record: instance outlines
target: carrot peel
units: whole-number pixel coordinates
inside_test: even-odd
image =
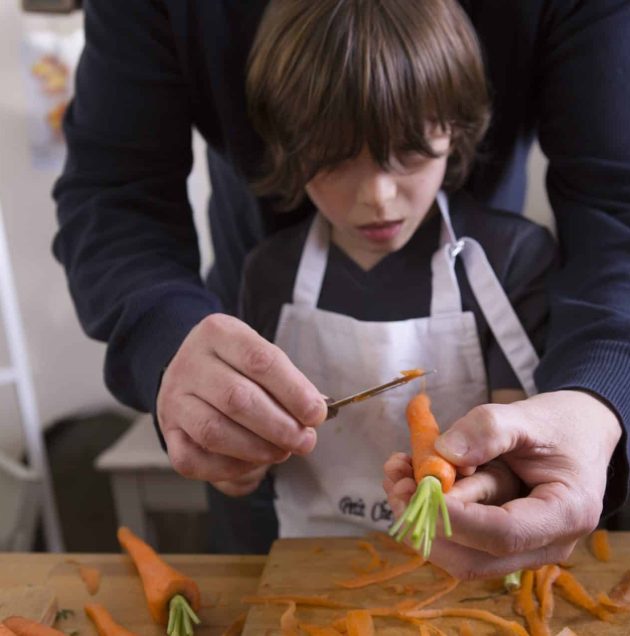
[[[390,535],[401,541],[411,532],[412,544],[417,551],[422,544],[424,558],[429,558],[433,541],[436,535],[436,524],[439,512],[442,516],[444,527],[444,534],[448,537],[452,536],[452,531],[450,521],[440,480],[433,476],[427,475],[421,479],[414,494],[405,511],[390,530]]]
[[[199,618],[193,610],[185,597],[177,593],[171,600],[169,604],[169,621],[167,627],[167,632],[168,636],[192,636],[194,631],[193,624],[197,626],[201,622]]]

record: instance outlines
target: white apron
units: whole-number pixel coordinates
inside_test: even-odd
[[[432,258],[432,294],[429,317],[389,322],[364,321],[316,308],[328,259],[330,225],[321,215],[316,215],[306,240],[294,286],[293,303],[283,305],[274,341],[323,394],[337,399],[396,377],[401,370],[413,368],[436,369],[438,373],[426,377],[426,386],[437,421],[444,429],[475,406],[489,401],[486,373],[473,312],[463,312],[454,266],[456,257],[462,258],[470,285],[496,339],[528,395],[534,393],[533,371],[538,363],[538,357],[479,244],[471,238],[455,238],[449,216],[447,197],[441,191],[436,198],[443,218],[441,246]],[[320,425],[316,449],[306,457],[293,456],[275,469],[276,506],[280,537],[360,535],[371,529],[386,530],[393,520],[382,486],[384,463],[393,451],[409,451],[409,437],[405,414],[406,403],[421,388],[421,379],[380,395],[341,409],[337,417]]]

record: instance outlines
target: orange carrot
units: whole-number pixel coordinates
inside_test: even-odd
[[[442,514],[445,536],[451,536],[450,523],[443,493],[448,492],[454,483],[456,475],[456,468],[434,450],[434,444],[439,434],[439,428],[431,410],[429,397],[424,393],[419,393],[408,403],[406,413],[410,434],[410,441],[413,471],[417,489],[400,519],[392,527],[389,533],[401,542],[411,530],[412,543],[417,550],[422,544],[424,557],[428,558],[435,535],[438,512]]]
[[[430,475],[440,480],[443,492],[448,492],[454,483],[456,474],[455,467],[434,451],[434,444],[439,434],[439,427],[431,410],[429,397],[424,393],[418,393],[408,404],[406,412],[410,434],[410,441],[412,452],[412,463],[415,479],[418,484],[425,476]]]
[[[321,626],[300,622],[299,627],[309,636],[341,636],[341,632],[331,626]]]
[[[243,630],[245,623],[247,615],[244,611],[233,621],[223,633],[222,636],[240,636]]]
[[[610,597],[613,601],[624,604],[630,604],[630,570],[627,570],[622,576],[619,582],[614,586],[610,592]]]
[[[610,613],[595,601],[574,576],[565,570],[562,570],[555,582],[565,598],[570,602],[585,609],[590,613],[599,619],[605,621],[610,621],[611,617]]]
[[[589,542],[589,546],[592,553],[598,561],[606,562],[610,561],[611,555],[608,533],[606,529],[600,529],[595,531],[590,535]]]
[[[296,603],[292,600],[285,611],[281,616],[280,622],[281,632],[281,636],[298,636],[299,630],[298,622],[295,616],[296,608]]]
[[[524,617],[530,630],[531,636],[550,636],[550,632],[548,628],[541,619],[539,613],[533,594],[534,571],[530,570],[526,570],[522,572],[521,585],[515,599],[515,608],[516,613]]]
[[[598,604],[607,610],[613,613],[625,613],[630,612],[630,606],[626,604],[618,602],[609,597],[606,593],[599,593],[596,600]]]
[[[99,590],[101,578],[101,573],[99,569],[82,565],[79,565],[79,574],[86,586],[87,590],[90,595],[96,594]]]
[[[420,601],[409,600],[412,604],[411,606],[404,609],[411,609],[416,610],[421,609],[435,602],[455,589],[460,581],[455,578],[451,578],[443,588],[427,598]],[[407,601],[403,601],[403,603],[407,603]]]
[[[64,632],[32,620],[19,616],[12,616],[3,620],[4,625],[17,636],[65,636]]]
[[[553,613],[554,605],[553,584],[560,574],[561,570],[557,565],[548,565],[536,571],[536,591],[539,603],[540,613],[541,619],[548,625]]]
[[[417,620],[425,620],[439,618],[468,618],[478,620],[498,627],[503,630],[516,636],[530,636],[527,631],[517,622],[507,620],[486,610],[475,609],[455,608],[425,609],[401,612],[393,608],[375,608],[368,610],[373,616],[394,617],[403,620],[408,620],[417,624]]]
[[[459,636],[474,636],[474,633],[471,626],[469,622],[465,621],[460,624],[459,629]]]
[[[133,561],[141,578],[150,614],[155,622],[167,626],[167,634],[178,636],[182,631],[187,636],[191,636],[193,632],[192,623],[199,624],[199,620],[195,613],[200,608],[200,590],[195,582],[170,566],[146,543],[127,528],[121,527],[118,531],[118,539]]]
[[[5,625],[2,623],[0,623],[0,636],[16,636],[16,634]]]
[[[353,610],[347,613],[346,622],[348,636],[373,636],[375,635],[373,620],[369,612],[365,610]]]
[[[115,622],[113,618],[104,606],[96,603],[90,603],[85,605],[84,609],[86,614],[94,624],[99,636],[135,636],[135,634]]]
[[[372,584],[387,581],[401,575],[415,570],[424,564],[424,558],[416,556],[407,561],[399,564],[382,569],[376,572],[369,573],[355,578],[338,582],[337,585],[349,589],[355,589],[365,587]]]

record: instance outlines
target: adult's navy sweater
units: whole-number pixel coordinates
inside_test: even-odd
[[[246,182],[260,164],[262,146],[248,119],[244,87],[246,59],[266,0],[85,0],[86,45],[76,75],[76,94],[63,124],[69,151],[64,171],[55,188],[59,225],[53,252],[64,265],[81,323],[90,336],[108,342],[104,380],[117,399],[140,410],[153,411],[161,372],[194,324],[213,311],[235,312],[243,257],[265,236],[303,217],[304,211],[278,216],[268,200],[256,200]],[[625,430],[630,422],[630,39],[630,2],[624,0],[461,0],[482,42],[492,91],[494,118],[482,148],[483,161],[478,164],[465,187],[487,206],[519,213],[523,207],[528,151],[536,134],[549,163],[546,188],[556,218],[562,265],[551,284],[551,320],[545,353],[535,377],[540,391],[581,388],[601,397],[617,414]],[[192,164],[191,131],[195,126],[206,140],[213,195],[209,208],[215,263],[208,281],[200,279],[197,240],[185,183]],[[628,479],[627,440],[625,433],[612,462],[605,507],[611,511],[625,499]]]

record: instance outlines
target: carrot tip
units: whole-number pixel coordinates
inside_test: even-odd
[[[397,541],[402,541],[411,530],[412,544],[417,551],[423,545],[423,555],[425,559],[429,558],[433,541],[436,535],[437,516],[441,513],[444,525],[444,533],[448,538],[453,534],[440,480],[432,476],[427,476],[420,481],[414,494],[405,511],[389,531],[390,536],[395,536]]]
[[[198,625],[201,621],[193,610],[184,596],[178,594],[173,597],[169,604],[169,619],[167,629],[168,636],[192,636],[194,631],[193,624]]]

